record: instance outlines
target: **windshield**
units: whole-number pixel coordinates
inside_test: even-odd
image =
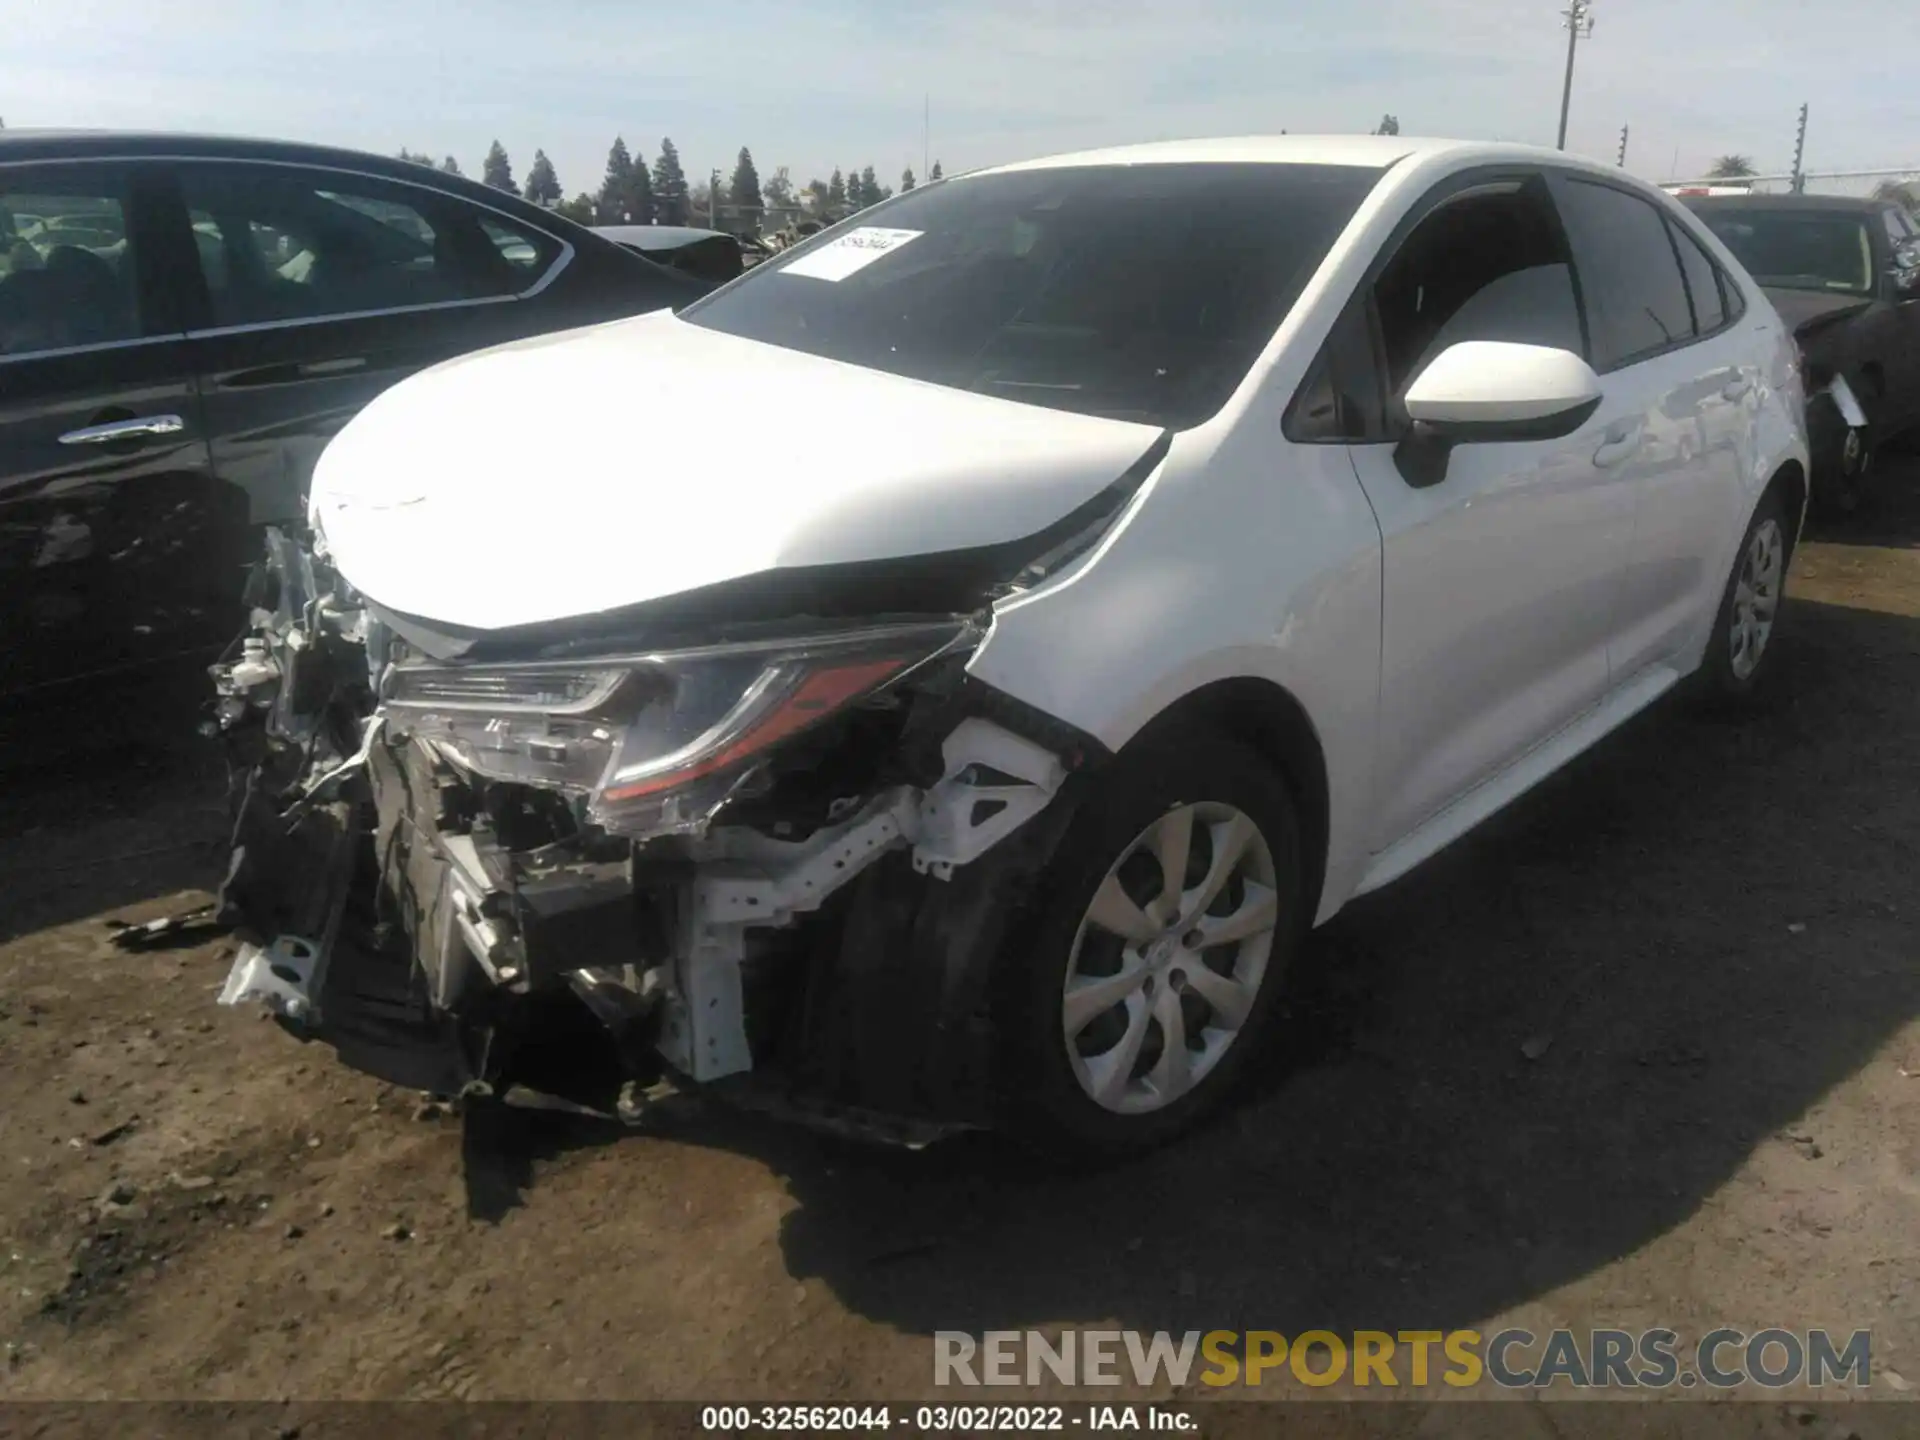
[[[1215,414],[1246,373],[1381,172],[1358,167],[1246,164],[1151,164],[1050,168],[966,177],[906,193],[752,271],[745,279],[684,311],[683,318],[710,329],[937,384],[1065,410],[1184,429]]]
[[[1871,242],[1862,216],[1833,212],[1742,210],[1701,213],[1700,217],[1762,286],[1865,296],[1876,292]]]

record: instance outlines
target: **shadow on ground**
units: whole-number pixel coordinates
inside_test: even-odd
[[[203,671],[189,669],[84,693],[0,705],[0,893],[0,941],[78,919],[100,916],[156,897],[214,885],[219,878],[227,827],[223,767],[216,746],[195,731],[209,683]]]

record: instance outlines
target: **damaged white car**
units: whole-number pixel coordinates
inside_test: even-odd
[[[1399,139],[1298,137],[1157,145],[1001,168],[918,188],[811,239],[686,309],[518,343],[445,363],[392,387],[345,427],[318,464],[306,536],[272,534],[249,633],[217,670],[217,710],[244,792],[223,906],[245,941],[224,998],[264,1003],[353,1062],[431,1089],[499,1088],[556,1005],[596,1016],[632,1077],[778,1094],[799,1113],[882,1132],[991,1124],[1073,1151],[1114,1155],[1165,1140],[1217,1105],[1260,1042],[1305,931],[1443,847],[1679,682],[1733,700],[1760,683],[1805,500],[1806,448],[1793,346],[1736,262],[1695,220],[1649,187],[1555,153]]]

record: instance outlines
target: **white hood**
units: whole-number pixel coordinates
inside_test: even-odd
[[[338,569],[362,593],[392,610],[467,628],[493,629],[598,613],[773,569],[927,554],[1016,540],[1046,528],[1119,478],[1157,436],[1147,425],[1084,417],[917,382],[706,330],[664,312],[491,349],[420,372],[374,399],[327,447],[316,468],[310,506]]]

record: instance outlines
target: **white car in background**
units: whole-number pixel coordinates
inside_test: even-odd
[[[1406,139],[1285,137],[1170,143],[1014,164],[915,189],[812,238],[687,309],[527,341],[445,363],[385,391],[325,451],[311,495],[312,548],[277,536],[254,637],[219,675],[221,715],[252,782],[225,904],[247,940],[226,989],[357,1057],[405,1055],[451,1084],[498,1090],[551,999],[575,999],[616,1037],[633,1076],[778,1094],[811,1116],[863,1128],[996,1124],[1058,1149],[1109,1156],[1165,1141],[1218,1105],[1263,1035],[1307,929],[1434,854],[1684,680],[1709,699],[1740,700],[1762,682],[1807,490],[1803,400],[1792,340],[1737,263],[1697,220],[1649,185],[1551,151]]]

